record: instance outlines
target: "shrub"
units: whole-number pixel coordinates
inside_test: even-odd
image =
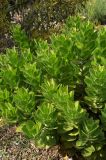
[[[33,44],[36,52],[32,53],[27,44],[24,32],[20,32],[21,38],[16,34],[17,29],[12,33],[15,40],[20,48],[19,53],[17,48],[9,49],[5,55],[0,55],[0,108],[3,119],[9,123],[17,123],[19,128],[28,137],[34,140],[35,144],[40,147],[49,147],[57,144],[61,144],[63,149],[67,152],[69,151],[73,157],[82,155],[83,158],[87,160],[101,160],[106,158],[106,142],[105,144],[106,136],[106,115],[105,117],[106,109],[106,55],[105,51],[106,41],[104,37],[106,36],[106,28],[96,30],[94,25],[90,22],[79,17],[69,17],[61,35],[52,35],[50,44],[43,40],[35,41]]]
[[[7,46],[6,34],[9,32],[9,23],[7,19],[7,15],[8,1],[6,0],[0,0],[0,52],[4,50],[5,48],[5,46]]]
[[[102,24],[106,24],[106,1],[104,0],[99,1],[101,0],[91,0],[87,1],[87,2],[85,6],[84,13],[82,13],[86,15],[84,16],[86,16],[91,20],[96,21],[94,22],[98,22]]]
[[[74,14],[75,12],[76,5],[80,3],[81,5],[83,1],[84,0],[61,0],[63,1],[57,0],[52,0],[54,1],[48,0],[44,1],[44,0],[37,1],[33,0],[27,1],[29,0],[8,0],[10,5],[10,11],[13,13],[17,11],[22,17],[23,15],[22,20],[21,25],[22,23],[22,28],[25,29],[25,30],[29,36],[29,37],[36,38],[41,37],[47,39],[50,34],[54,32],[59,32],[63,23],[68,16]]]

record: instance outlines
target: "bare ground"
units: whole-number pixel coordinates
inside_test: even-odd
[[[39,149],[29,140],[24,137],[21,133],[17,133],[16,131],[16,127],[12,126],[7,126],[3,127],[0,127],[0,160],[63,160],[63,159],[59,152],[59,148],[60,147],[56,146],[52,148],[47,150],[45,149]]]

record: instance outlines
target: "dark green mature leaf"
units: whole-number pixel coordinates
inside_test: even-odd
[[[85,142],[89,144],[90,142],[90,144],[98,142],[99,143],[103,141],[104,139],[104,134],[100,128],[99,127],[99,121],[98,120],[94,120],[91,118],[89,119],[88,117],[81,125],[79,131],[80,129],[79,140],[81,141],[85,143]]]
[[[102,130],[99,125],[99,121],[98,120],[94,120],[91,118],[86,118],[85,122],[84,120],[83,123],[80,125],[79,130],[79,139],[80,140],[76,141],[76,147],[80,149],[81,149],[81,154],[82,152],[83,157],[90,159],[95,159],[93,158],[97,157],[97,153],[101,150],[104,143],[105,143],[104,141],[105,139],[104,134]],[[100,155],[99,156],[100,158]]]
[[[101,111],[101,115],[100,118],[103,126],[103,130],[105,130],[106,132],[106,103],[105,106]]]
[[[33,121],[29,120],[28,121],[23,123],[19,126],[24,133],[28,138],[34,138],[37,131],[37,129],[36,125]],[[39,130],[41,127],[40,126],[42,125],[39,124]]]

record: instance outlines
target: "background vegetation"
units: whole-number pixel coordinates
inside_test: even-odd
[[[86,17],[90,20],[91,20],[95,23],[106,24],[106,1],[104,0],[99,1],[101,0],[90,0],[88,1],[87,1],[83,9],[81,7],[81,11],[84,16],[85,14],[85,18]]]
[[[7,34],[9,31],[9,23],[7,19],[7,15],[8,5],[8,1],[6,0],[0,0],[0,53],[2,51],[4,47],[7,47],[7,39],[6,41]]]
[[[10,41],[10,37],[9,40],[7,40],[5,38],[5,34],[8,35],[7,33],[11,33],[9,29],[13,23],[20,23],[22,28],[23,29],[24,29],[29,37],[30,38],[37,38],[41,37],[45,39],[48,39],[49,35],[54,32],[59,32],[65,20],[69,15],[73,15],[75,12],[76,5],[81,4],[84,2],[81,0],[61,0],[45,0],[47,1],[42,0],[38,1],[38,0],[13,0],[0,0],[0,42],[1,50],[5,49]]]

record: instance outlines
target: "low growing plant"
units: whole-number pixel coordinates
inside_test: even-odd
[[[30,49],[30,42],[27,41],[27,38],[22,31],[18,32],[22,36],[17,35],[17,29],[13,31],[13,36],[17,45],[17,46],[12,49],[8,49],[6,54],[0,55],[0,113],[3,119],[8,123],[17,123],[18,127],[26,136],[32,139],[38,147],[49,147],[58,144],[67,152],[69,151],[73,157],[81,156],[87,160],[104,160],[106,157],[106,114],[106,51],[106,41],[104,37],[106,36],[106,30],[105,28],[98,30],[95,27],[92,23],[79,17],[69,17],[65,26],[61,34],[52,36],[49,44],[45,41],[41,40],[33,42],[34,52]]]

